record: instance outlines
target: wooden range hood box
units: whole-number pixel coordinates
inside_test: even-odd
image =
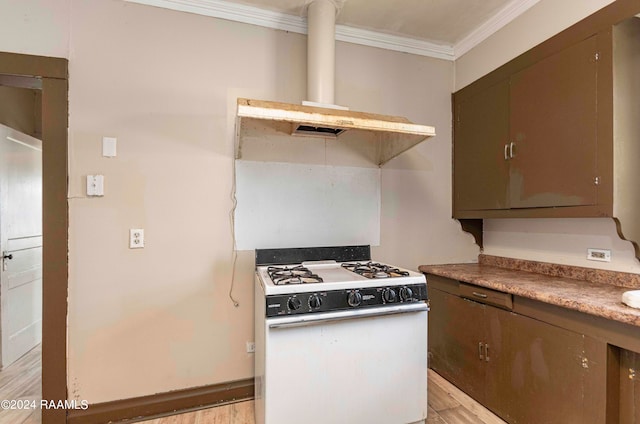
[[[328,138],[340,140],[344,135],[349,134],[349,139],[362,143],[376,144],[366,148],[373,149],[372,159],[376,165],[381,165],[414,146],[435,135],[434,127],[415,124],[403,117],[399,117],[336,109],[276,102],[237,98],[236,159],[242,159],[243,145],[257,139],[255,135],[263,127],[266,134],[274,133],[294,137],[315,138],[322,140]],[[300,125],[306,127],[305,131],[299,132]]]

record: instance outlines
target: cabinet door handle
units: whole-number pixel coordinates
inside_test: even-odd
[[[485,344],[485,361],[488,362],[489,362],[490,358],[489,357],[489,345],[487,344]]]
[[[482,342],[479,342],[478,344],[479,360],[483,360],[484,359],[483,350],[484,346]]]
[[[507,160],[509,159],[508,152],[509,145],[507,144],[505,144],[504,147],[504,159]]]
[[[514,149],[515,143],[513,142],[512,141],[509,145],[509,157],[511,160],[514,156]]]
[[[472,292],[473,295],[479,298],[486,299],[488,296],[486,294],[477,292],[473,291],[475,292]]]

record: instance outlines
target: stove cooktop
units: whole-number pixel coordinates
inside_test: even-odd
[[[256,299],[265,296],[265,316],[274,318],[293,315],[345,311],[353,311],[363,308],[397,307],[404,308],[404,304],[422,302],[428,299],[427,294],[426,278],[423,274],[371,260],[370,246],[338,246],[336,247],[261,249],[256,249]]]
[[[304,263],[299,265],[281,266],[267,266],[267,273],[274,285],[301,284],[320,283],[325,282],[323,278],[311,270],[307,265],[309,263]],[[399,268],[377,262],[367,261],[369,262],[350,262],[339,264],[342,268],[369,279],[382,279],[389,278],[406,277],[410,275],[409,271],[399,269]],[[337,269],[337,263],[332,261],[325,261],[320,264],[324,269],[331,268],[334,263]]]
[[[381,263],[372,261],[340,263],[333,261],[314,261],[298,264],[259,266],[257,272],[266,295],[318,292],[320,291],[371,288],[398,286],[413,284],[424,284],[426,280],[422,274]]]
[[[298,264],[271,266],[259,266],[257,270],[257,283],[261,286],[265,296],[267,317],[308,314],[373,307],[390,306],[404,303],[419,302],[427,299],[425,276],[419,273],[372,261],[339,263],[335,261],[317,261]]]

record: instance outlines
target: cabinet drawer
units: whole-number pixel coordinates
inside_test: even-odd
[[[460,296],[479,302],[510,310],[513,310],[513,299],[511,294],[506,293],[485,288],[473,285],[467,284],[461,282],[459,286]]]

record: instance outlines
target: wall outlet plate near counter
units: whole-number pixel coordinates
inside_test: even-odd
[[[607,249],[587,248],[587,260],[597,261],[604,262],[611,262],[611,250]]]

